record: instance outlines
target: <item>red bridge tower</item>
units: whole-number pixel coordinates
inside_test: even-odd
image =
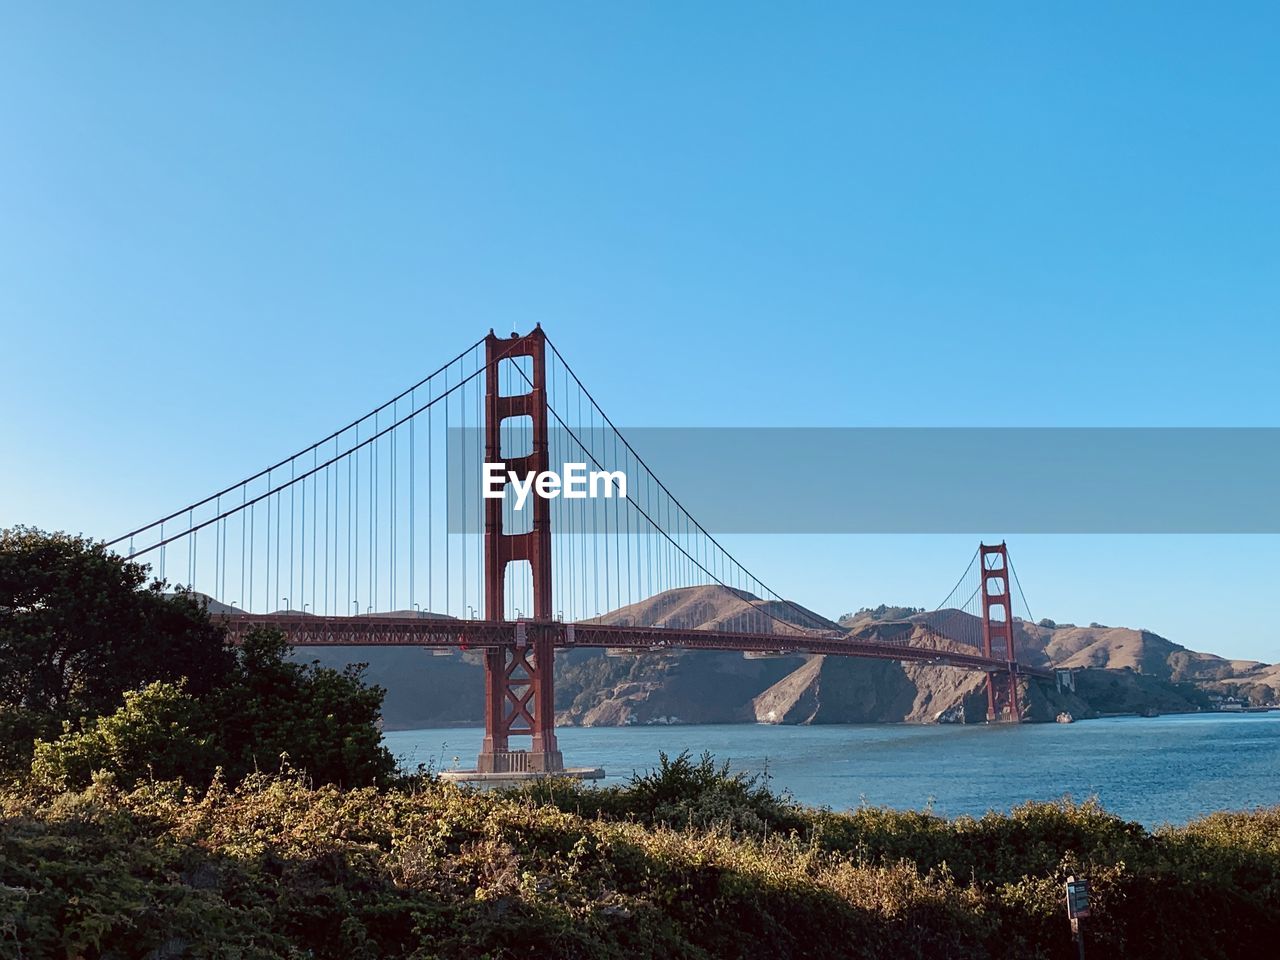
[[[1007,671],[999,674],[987,672],[988,721],[994,721],[1000,717],[1002,707],[1007,707],[1010,721],[1021,722],[1021,714],[1018,698],[1018,670],[1010,596],[1010,570],[1006,545],[1003,541],[1000,545],[980,544],[980,572],[981,578],[983,655],[988,658],[1002,654],[1007,664]],[[1000,679],[1006,679],[1006,689],[1000,692],[997,685]],[[1003,642],[1003,651],[998,645],[993,655],[993,641]]]
[[[530,531],[513,535],[504,532],[504,499],[486,499],[484,543],[485,616],[488,621],[507,621],[505,602],[506,568],[513,561],[529,562],[533,595],[532,622],[516,621],[513,644],[485,652],[485,736],[476,769],[482,773],[555,772],[565,769],[554,730],[554,647],[552,631],[536,628],[553,620],[550,503],[544,497],[532,497],[529,506],[534,512]],[[506,468],[521,475],[548,470],[548,411],[546,389],[546,339],[540,327],[525,336],[500,339],[491,332],[486,339],[485,462],[506,464]],[[532,448],[526,456],[505,457],[501,448],[500,429],[504,419],[528,416],[532,423]],[[504,397],[499,388],[500,358],[515,362],[524,357],[531,358],[531,391]],[[530,748],[511,750],[510,737],[529,736]]]

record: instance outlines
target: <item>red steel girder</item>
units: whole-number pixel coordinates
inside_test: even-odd
[[[816,631],[796,634],[758,633],[578,623],[522,621],[530,647],[538,639],[558,648],[621,648],[659,652],[670,649],[804,653],[938,664],[994,673],[1052,678],[1050,670],[953,650],[851,639],[843,634]],[[510,621],[454,620],[437,617],[326,617],[293,613],[258,615],[238,613],[224,617],[233,640],[256,627],[279,629],[295,646],[388,645],[502,650],[515,649],[516,624]]]

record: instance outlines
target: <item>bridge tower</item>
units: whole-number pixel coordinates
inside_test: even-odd
[[[993,658],[993,641],[996,641],[996,654],[1003,653],[1007,666],[1007,672],[987,672],[988,722],[999,718],[1002,706],[1007,706],[1010,721],[1021,722],[1017,685],[1018,677],[1010,587],[1010,569],[1006,544],[1002,542],[998,545],[979,544],[982,605],[982,630],[983,656]],[[1006,681],[1002,697],[998,687],[1001,680]],[[1003,642],[1003,651],[998,647]]]
[[[530,530],[514,534],[504,532],[504,499],[484,499],[484,546],[485,618],[490,621],[506,621],[505,590],[507,565],[526,560],[531,571],[533,598],[532,623],[519,619],[514,625],[512,643],[485,653],[485,736],[476,768],[480,773],[555,772],[565,769],[555,734],[553,631],[536,628],[553,620],[550,502],[542,497],[532,497],[526,509],[534,511]],[[548,470],[548,409],[546,387],[546,339],[540,326],[527,335],[501,339],[491,331],[485,341],[485,460],[524,475]],[[525,456],[505,457],[500,444],[501,423],[512,417],[529,417],[532,424],[532,447]],[[499,388],[500,359],[515,361],[530,357],[532,389],[504,397]],[[511,749],[510,737],[531,737],[528,749]]]

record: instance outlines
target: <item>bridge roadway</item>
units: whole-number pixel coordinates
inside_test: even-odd
[[[792,634],[677,629],[662,627],[607,625],[593,622],[460,620],[433,616],[396,617],[371,615],[330,617],[291,612],[271,614],[237,614],[223,615],[233,639],[256,627],[279,629],[293,646],[398,646],[492,648],[531,643],[540,634],[550,630],[556,648],[621,648],[638,651],[676,649],[771,653],[818,654],[943,665],[992,673],[1014,673],[1048,679],[1053,677],[1052,670],[957,651],[852,639],[845,635],[816,631]]]

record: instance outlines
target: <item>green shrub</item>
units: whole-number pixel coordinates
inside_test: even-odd
[[[574,781],[559,779],[542,780],[514,790],[514,794],[588,816],[601,815],[616,819],[628,819],[651,826],[718,828],[732,832],[766,836],[769,832],[799,830],[806,824],[799,807],[788,798],[771,793],[758,776],[730,771],[728,763],[717,764],[708,752],[695,762],[687,750],[673,759],[661,751],[657,768],[642,774],[633,774],[626,786],[585,787]]]
[[[63,734],[54,741],[36,740],[31,768],[32,783],[45,788],[80,789],[88,786],[97,772],[109,773],[119,783],[129,785],[145,779],[205,781],[216,764],[216,750],[207,712],[178,686],[157,681],[137,691],[125,692],[123,705],[110,715],[83,722],[78,730],[66,721]]]

